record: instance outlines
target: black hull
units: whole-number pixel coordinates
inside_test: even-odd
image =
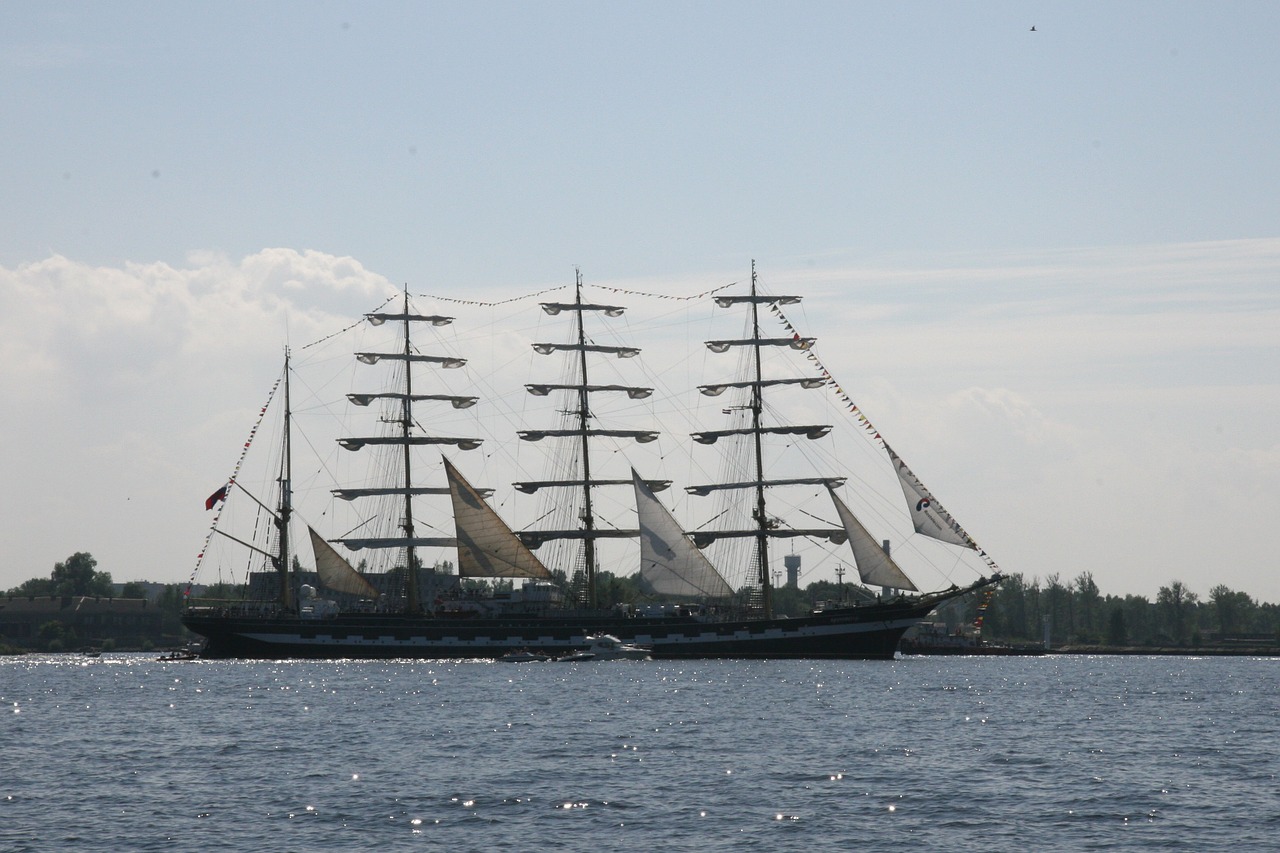
[[[584,647],[586,634],[609,633],[626,642],[649,646],[654,658],[785,658],[892,659],[903,634],[932,611],[941,601],[968,593],[980,585],[912,599],[897,599],[790,618],[718,621],[689,617],[667,618],[628,618],[610,614],[574,613],[473,618],[350,613],[320,618],[241,615],[215,610],[191,610],[182,619],[187,628],[205,638],[204,657],[243,659],[402,659],[495,658],[519,648],[556,656]]]

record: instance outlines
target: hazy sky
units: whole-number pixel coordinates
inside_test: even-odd
[[[771,290],[808,295],[794,316],[818,336],[822,359],[900,453],[1005,570],[1041,578],[1091,571],[1104,593],[1151,595],[1175,578],[1203,596],[1217,583],[1280,602],[1273,520],[1280,515],[1280,104],[1280,6],[1270,3],[217,3],[45,3],[0,5],[0,223],[0,455],[8,484],[1,498],[0,590],[39,575],[75,551],[90,551],[117,580],[185,581],[209,523],[202,500],[225,476],[289,340],[298,345],[342,328],[405,283],[415,292],[492,301],[571,282],[576,264],[590,283],[683,296],[745,278],[755,258]]]

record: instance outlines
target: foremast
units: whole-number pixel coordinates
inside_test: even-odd
[[[786,347],[807,351],[815,339],[796,336],[785,338],[765,338],[760,334],[759,305],[799,303],[800,297],[759,294],[756,268],[753,260],[750,293],[744,296],[714,296],[717,306],[725,308],[746,304],[750,310],[750,338],[708,341],[706,345],[712,352],[721,353],[737,348],[749,348],[751,378],[742,381],[700,386],[699,391],[706,396],[717,396],[731,387],[749,391],[745,408],[749,415],[749,427],[704,431],[691,435],[699,443],[712,444],[728,436],[745,436],[749,439],[754,479],[743,482],[688,486],[685,491],[702,497],[713,491],[727,489],[751,490],[754,494],[751,529],[700,531],[694,534],[694,540],[701,548],[721,538],[753,538],[755,545],[755,555],[761,607],[766,617],[772,617],[772,583],[769,570],[769,541],[775,538],[803,536],[825,538],[835,542],[844,541],[845,531],[833,528],[784,528],[768,515],[766,490],[773,487],[820,484],[835,488],[845,481],[842,477],[767,479],[764,461],[764,437],[770,435],[792,435],[815,439],[823,437],[832,429],[831,425],[765,425],[763,416],[766,389],[783,385],[794,385],[809,389],[821,387],[824,381],[810,378],[765,379],[761,352],[767,347]]]
[[[390,434],[370,437],[341,438],[338,443],[347,450],[358,451],[368,446],[389,446],[399,449],[400,483],[383,487],[334,490],[335,496],[348,500],[370,497],[398,497],[403,503],[399,536],[334,539],[352,550],[368,548],[382,550],[403,549],[406,580],[406,610],[415,614],[422,612],[417,579],[418,549],[432,547],[456,547],[456,537],[418,536],[415,526],[413,497],[421,495],[449,495],[448,487],[415,487],[413,448],[426,445],[453,446],[464,451],[479,448],[483,439],[464,437],[441,437],[422,434],[414,416],[414,404],[420,402],[447,402],[456,408],[466,408],[477,402],[475,397],[414,393],[413,365],[422,364],[439,369],[457,369],[466,365],[466,359],[422,354],[414,349],[412,331],[415,323],[440,327],[450,324],[454,317],[413,313],[406,286],[402,299],[402,310],[398,313],[371,313],[364,316],[371,325],[379,326],[389,321],[402,325],[402,343],[397,351],[356,353],[357,360],[370,366],[385,360],[401,363],[403,379],[399,389],[387,392],[349,394],[348,398],[355,405],[366,406],[375,400],[389,401],[388,413],[382,420],[393,427]]]
[[[581,478],[519,482],[514,484],[519,491],[531,494],[543,488],[557,487],[579,489],[582,510],[578,519],[579,526],[573,529],[520,531],[520,537],[531,549],[551,540],[580,540],[583,544],[581,569],[583,582],[582,604],[589,608],[597,607],[596,579],[598,563],[596,543],[598,539],[636,537],[639,531],[633,529],[600,528],[597,524],[591,491],[596,487],[632,485],[632,479],[596,479],[592,472],[592,439],[601,437],[628,438],[643,444],[655,440],[659,433],[651,430],[606,429],[595,426],[591,398],[595,393],[624,393],[631,399],[644,399],[652,394],[653,388],[623,385],[592,385],[589,380],[589,353],[609,355],[624,359],[635,357],[641,351],[636,347],[594,344],[588,339],[584,319],[586,314],[602,314],[611,318],[621,316],[626,309],[621,306],[583,302],[581,271],[576,270],[574,300],[570,303],[541,303],[542,310],[552,317],[566,311],[573,316],[574,328],[571,343],[534,343],[533,348],[539,354],[569,353],[575,364],[574,381],[560,384],[530,384],[525,387],[530,394],[543,397],[554,391],[566,391],[573,406],[567,413],[573,425],[567,429],[518,431],[519,437],[528,442],[550,437],[571,439],[577,442]],[[660,490],[668,486],[670,481],[650,481],[650,487]]]

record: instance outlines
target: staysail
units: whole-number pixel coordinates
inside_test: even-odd
[[[861,523],[834,490],[829,488],[829,492],[847,535],[861,579],[866,584],[916,592],[917,588]]]
[[[898,455],[886,443],[885,448],[892,461],[909,508],[913,524],[916,532],[941,541],[978,550],[976,544],[945,509],[936,500]]]
[[[325,540],[313,529],[308,525],[319,581],[325,587],[334,591],[375,599],[379,597],[379,592],[358,572]]]
[[[693,545],[667,509],[658,500],[649,485],[632,469],[638,514],[641,550],[640,580],[653,594],[683,597],[723,597],[733,595],[733,590],[706,557]]]
[[[444,462],[450,489],[455,521],[460,577],[526,577],[550,579],[552,575],[539,559],[523,544],[507,525],[446,458]]]

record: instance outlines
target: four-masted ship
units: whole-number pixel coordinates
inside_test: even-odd
[[[922,594],[838,495],[845,479],[837,474],[805,478],[773,477],[765,464],[767,442],[823,439],[832,426],[772,423],[765,397],[784,386],[820,388],[824,378],[772,378],[763,368],[767,349],[809,350],[814,339],[798,336],[768,337],[761,332],[760,308],[796,303],[800,297],[760,294],[753,264],[750,291],[742,296],[715,295],[719,308],[748,309],[746,336],[706,342],[710,351],[745,353],[746,378],[699,386],[705,396],[733,392],[741,402],[723,411],[735,419],[732,427],[695,432],[693,442],[727,446],[737,478],[684,487],[691,496],[715,495],[749,507],[746,524],[687,532],[657,496],[671,481],[646,478],[633,467],[628,478],[600,476],[593,449],[599,440],[647,443],[659,438],[658,430],[601,425],[593,401],[606,394],[642,401],[655,391],[649,386],[589,381],[594,358],[633,358],[638,347],[597,344],[587,330],[586,317],[618,317],[624,307],[583,301],[581,274],[575,280],[573,302],[542,302],[546,314],[571,316],[574,333],[567,343],[534,343],[536,353],[567,357],[572,367],[563,383],[526,385],[532,396],[560,395],[565,401],[559,428],[518,430],[522,441],[555,441],[570,449],[567,466],[549,479],[513,483],[519,494],[555,493],[559,525],[514,531],[489,503],[490,490],[473,487],[460,470],[463,452],[481,447],[481,438],[441,437],[422,429],[415,408],[445,404],[464,409],[478,402],[475,396],[421,393],[414,382],[414,367],[450,369],[464,366],[464,358],[421,354],[413,344],[415,325],[446,326],[453,318],[416,313],[405,290],[399,312],[366,314],[369,324],[400,323],[403,331],[393,351],[356,353],[362,364],[394,363],[399,377],[393,390],[347,395],[354,406],[383,405],[385,429],[382,435],[339,439],[345,451],[390,451],[395,482],[332,491],[345,501],[381,501],[381,533],[326,537],[309,528],[316,569],[305,571],[290,550],[291,458],[288,366],[285,375],[283,448],[276,507],[249,495],[270,518],[275,547],[262,549],[274,571],[270,600],[191,600],[182,622],[205,640],[204,656],[228,658],[497,658],[516,648],[559,657],[585,647],[589,636],[607,634],[649,648],[654,658],[703,657],[892,658],[904,632],[946,601],[999,582],[998,573],[961,587]],[[865,587],[859,598],[800,616],[775,615],[770,544],[794,536],[848,543]],[[639,538],[639,564],[608,567],[614,575],[633,575],[653,607],[600,601],[601,542]],[[918,532],[964,547],[977,548],[890,450]],[[816,488],[828,491],[839,524],[787,526],[770,512],[768,497],[776,490]],[[704,553],[716,541],[750,542],[751,582],[735,588]],[[595,490],[628,488],[635,499],[634,527],[599,523]],[[415,499],[449,496],[454,535],[422,535]],[[349,551],[394,554],[395,569],[380,575],[357,571],[334,545]],[[422,487],[415,480],[423,449],[440,451],[446,483]],[[547,543],[570,543],[569,560],[553,572],[536,553]],[[428,567],[420,555],[426,548],[456,552],[456,573],[446,565]],[[510,580],[509,591],[478,593],[476,581]],[[235,476],[218,498],[240,491]]]

